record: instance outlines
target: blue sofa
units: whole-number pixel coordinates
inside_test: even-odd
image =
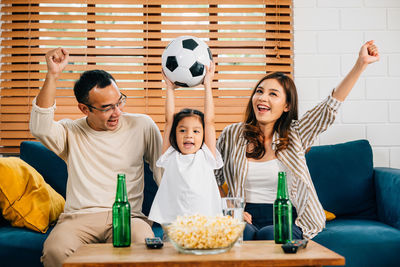
[[[338,218],[327,222],[326,229],[315,237],[315,241],[345,257],[347,266],[400,266],[400,169],[386,168],[373,168],[373,160],[371,146],[366,139],[341,144],[312,147],[306,155],[307,162],[313,182],[322,205],[324,209],[334,213]]]
[[[327,223],[326,229],[313,239],[340,254],[346,258],[346,266],[398,266],[400,261],[400,170],[388,168],[373,168],[371,148],[367,140],[360,140],[351,142],[329,146],[315,146],[306,154],[307,163],[319,197],[325,209],[336,214],[337,218]],[[50,232],[51,227],[45,235],[22,228],[13,228],[3,221],[0,225],[0,248],[1,266],[41,266],[40,259],[43,243]],[[67,176],[65,163],[53,153],[38,142],[27,141],[21,144],[20,157],[41,173],[46,181],[57,191],[64,196]],[[149,168],[145,164],[145,183],[143,213],[148,213],[157,188],[152,178],[152,174]],[[157,236],[162,236],[162,230],[158,224],[152,227]]]

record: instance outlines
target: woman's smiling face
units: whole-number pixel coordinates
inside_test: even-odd
[[[252,102],[254,113],[259,124],[261,125],[274,124],[280,118],[283,113],[289,110],[286,100],[286,94],[281,84],[275,79],[265,79],[255,90],[255,92],[252,98]]]

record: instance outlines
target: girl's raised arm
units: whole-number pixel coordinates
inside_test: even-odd
[[[205,143],[215,157],[216,153],[216,137],[214,121],[215,120],[214,105],[213,100],[211,83],[213,79],[215,70],[215,63],[211,62],[209,67],[206,66],[206,74],[203,83],[205,91],[204,102],[204,121],[205,125],[204,134]]]
[[[175,109],[174,96],[174,90],[178,87],[168,79],[163,72],[163,78],[166,84],[166,92],[165,113],[165,120],[164,135],[163,140],[162,153],[167,152],[165,151],[169,148],[170,144],[169,138],[173,121],[174,113]]]

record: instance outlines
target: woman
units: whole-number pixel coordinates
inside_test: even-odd
[[[218,140],[217,147],[221,153],[224,161],[224,167],[216,171],[217,182],[221,186],[226,179],[229,191],[229,196],[237,196],[244,197],[246,204],[244,218],[247,223],[244,234],[244,239],[273,240],[273,221],[272,206],[276,196],[278,171],[285,171],[287,175],[289,196],[294,207],[293,239],[305,238],[311,239],[325,227],[325,216],[324,211],[319,201],[306,164],[305,153],[319,134],[323,132],[333,123],[339,107],[348,95],[361,74],[369,64],[379,60],[378,50],[373,41],[368,41],[361,47],[358,58],[353,68],[339,85],[325,100],[309,111],[299,120],[298,115],[297,91],[292,79],[284,74],[280,73],[269,74],[260,80],[255,87],[250,98],[247,108],[244,122],[230,125],[225,128]]]

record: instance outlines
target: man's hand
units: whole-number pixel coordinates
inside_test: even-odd
[[[59,48],[54,49],[47,52],[45,57],[46,59],[48,74],[49,75],[53,76],[54,78],[58,78],[59,76],[65,68],[67,66],[69,58],[69,54],[67,50],[63,48],[59,47]]]
[[[68,51],[62,48],[59,48],[48,51],[45,56],[46,60],[47,66],[48,71],[43,86],[38,95],[36,100],[36,104],[40,107],[45,108],[51,107],[55,103],[56,89],[56,83],[58,78],[68,63],[69,55]]]

